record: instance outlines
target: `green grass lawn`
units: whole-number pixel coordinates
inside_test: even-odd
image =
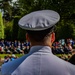
[[[11,56],[13,54],[0,54],[1,61],[0,62],[0,67],[3,63],[4,56],[6,56],[10,55]],[[23,54],[14,54],[18,57],[24,56],[23,55]]]
[[[0,58],[2,58],[3,60],[4,56],[6,56],[10,55],[10,56],[13,54],[0,54]],[[23,54],[14,54],[18,57],[24,56],[23,55]]]
[[[4,57],[5,56],[11,55],[10,56],[13,54],[0,54],[0,57],[3,61]],[[56,54],[56,56],[60,57],[58,56],[65,57],[63,56],[67,57],[69,55],[65,54]],[[14,54],[18,57],[19,57],[23,56],[23,54]],[[0,66],[4,63],[2,62],[4,61],[0,62]]]

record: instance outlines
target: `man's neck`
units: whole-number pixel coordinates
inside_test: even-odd
[[[45,42],[41,43],[43,42],[31,42],[31,47],[34,46],[40,45],[43,46],[47,46],[52,47],[50,43],[45,43],[47,42],[43,43]]]

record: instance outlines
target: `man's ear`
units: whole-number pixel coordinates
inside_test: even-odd
[[[26,39],[29,43],[30,41],[30,39],[28,33],[26,33]]]
[[[55,40],[55,35],[54,31],[51,35],[51,42],[53,43]]]

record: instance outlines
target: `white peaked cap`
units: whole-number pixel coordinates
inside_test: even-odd
[[[56,12],[52,10],[39,10],[41,11],[36,11],[26,15],[19,20],[19,23],[18,23],[21,28],[26,30],[37,31],[44,30],[50,28],[56,24],[60,19],[60,15]]]

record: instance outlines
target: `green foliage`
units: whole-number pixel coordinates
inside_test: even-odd
[[[74,23],[75,25],[74,20],[70,20],[72,19],[65,21],[67,20],[61,20],[58,24],[58,25],[56,29],[56,38],[58,39],[62,39],[71,38],[75,39],[74,36],[75,38],[75,27]]]
[[[25,38],[25,31],[18,27],[18,22],[21,17],[31,12],[39,10],[48,9],[57,11],[60,15],[61,17],[59,23],[57,24],[56,33],[56,39],[60,39],[63,38],[65,39],[71,37],[75,39],[74,36],[75,38],[75,1],[73,0],[16,0],[18,1],[14,3],[13,6],[11,5],[10,4],[12,0],[9,0],[1,2],[3,3],[3,7],[0,7],[2,9],[3,9],[5,14],[9,14],[8,15],[6,18],[6,20],[10,21],[6,23],[8,24],[5,23],[7,22],[4,22],[4,25],[6,25],[5,30],[5,34],[8,39],[8,31],[10,36],[9,37],[13,39],[17,39],[24,40]],[[15,16],[17,16],[20,18],[15,18]],[[9,19],[8,17],[9,15]]]
[[[2,16],[2,13],[0,11],[0,39],[4,39],[4,28]]]
[[[19,27],[18,25],[19,17],[14,17],[12,30],[12,40],[15,40],[16,39],[17,41],[18,37],[17,39]]]
[[[23,28],[22,30],[19,26],[18,35],[18,39],[22,41],[25,41],[26,37],[25,36],[26,32]]]
[[[5,28],[4,27],[5,33],[5,39],[10,40],[11,40],[12,36],[12,33],[13,21],[8,21],[4,20]]]

